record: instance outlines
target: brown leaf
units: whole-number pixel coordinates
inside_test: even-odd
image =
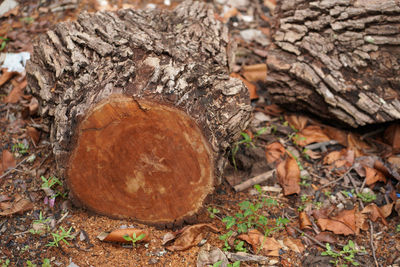
[[[356,227],[355,213],[355,209],[351,210],[344,210],[339,213],[336,217],[330,218],[321,218],[316,221],[318,225],[323,231],[328,230],[333,232],[336,234],[350,235],[351,234],[358,234],[359,230]]]
[[[323,132],[332,140],[335,140],[340,144],[346,147],[347,147],[347,134],[346,132],[336,128],[327,126],[324,126]]]
[[[21,83],[14,87],[7,97],[4,98],[4,103],[17,103],[23,94],[23,92],[26,86],[27,86],[27,82],[26,77]]]
[[[281,109],[278,105],[274,104],[270,104],[272,105],[268,105],[264,106],[264,110],[266,114],[274,116],[278,116],[283,113],[283,109]]]
[[[305,128],[308,122],[308,117],[307,117],[300,115],[285,115],[284,117],[286,121],[288,121],[289,124],[296,129],[296,130],[301,131]]]
[[[6,216],[18,213],[22,213],[26,211],[32,210],[34,206],[30,200],[21,198],[22,197],[16,197],[14,201],[12,202],[4,202],[0,203],[2,211],[0,212],[0,216]]]
[[[240,75],[236,73],[231,73],[230,76],[231,77],[240,79],[242,81],[249,91],[250,97],[250,99],[258,99],[257,88],[254,84],[248,81]]]
[[[7,150],[3,150],[2,155],[2,163],[0,167],[0,174],[1,174],[6,171],[10,168],[14,168],[16,165],[16,161],[12,153]]]
[[[7,69],[2,69],[2,75],[0,77],[0,86],[1,86],[7,82],[13,77],[17,74],[19,73],[17,72],[8,72]]]
[[[237,237],[237,238],[247,242],[248,243],[252,246],[254,252],[256,252],[260,251],[266,256],[279,256],[279,249],[283,247],[277,242],[275,238],[271,237],[266,237],[257,230],[253,229],[249,230],[247,234],[242,234]]]
[[[27,126],[26,128],[28,136],[32,139],[32,142],[36,145],[38,145],[40,138],[40,132],[33,127]]]
[[[374,222],[376,222],[379,218],[386,227],[388,224],[382,211],[375,203],[372,203],[367,206],[360,212],[363,214],[368,214],[369,218]]]
[[[356,158],[364,155],[364,150],[366,150],[370,148],[369,144],[368,146],[364,141],[362,141],[358,135],[351,133],[349,133],[347,137],[348,149],[353,149],[351,150],[355,151],[355,156]]]
[[[257,64],[253,65],[243,66],[243,70],[242,73],[246,80],[247,80],[250,82],[265,81],[267,76],[267,66],[264,62],[264,64]]]
[[[293,141],[297,143],[297,144],[301,146],[305,146],[312,143],[316,143],[330,141],[330,138],[322,131],[321,127],[314,125],[310,125],[312,126],[308,126],[299,132],[297,135],[293,137]]]
[[[336,161],[342,158],[343,155],[345,151],[344,149],[340,151],[333,151],[329,153],[325,156],[323,160],[323,164],[327,164],[330,165],[334,163]]]
[[[169,246],[166,246],[166,250],[167,249],[171,251],[180,251],[185,250],[197,245],[203,238],[203,234],[204,230],[208,229],[214,232],[219,232],[219,231],[216,227],[211,224],[197,224],[195,225],[187,226],[180,230],[171,234],[175,236],[175,240],[173,244]],[[167,239],[173,240],[172,236],[169,236],[171,237]]]
[[[394,202],[387,204],[378,208],[380,209],[382,215],[386,218],[391,215],[394,205]]]
[[[283,189],[284,195],[298,194],[300,191],[300,170],[297,163],[295,159],[291,157],[287,157],[284,161],[280,162],[277,167],[277,171],[278,181],[281,186]]]
[[[312,224],[307,214],[305,213],[307,212],[302,211],[301,213],[300,211],[299,217],[300,225],[300,229],[306,229],[306,228],[310,229],[312,225]]]
[[[38,110],[39,106],[39,104],[38,100],[34,97],[32,97],[28,106],[29,108],[29,114],[32,116],[36,114]]]
[[[324,243],[329,243],[333,244],[337,242],[337,240],[332,232],[328,232],[324,231],[316,235],[315,238],[316,239],[321,242]]]
[[[284,245],[291,249],[293,251],[300,254],[304,252],[305,248],[301,241],[302,240],[292,238],[290,237],[285,237],[283,241]]]
[[[366,184],[367,185],[369,186],[374,184],[379,181],[386,183],[386,179],[384,175],[379,171],[373,168],[370,168],[366,166],[364,166],[365,170],[365,174]]]
[[[394,150],[400,149],[400,124],[396,123],[394,123],[387,128],[384,133],[384,138],[386,142],[392,146]]]
[[[266,146],[266,155],[267,161],[268,163],[279,162],[281,161],[285,153],[285,149],[281,143],[277,142],[274,142]]]
[[[305,149],[304,153],[310,158],[313,159],[320,159],[321,157],[321,153],[308,149]]]
[[[136,236],[136,238],[143,234],[146,236],[142,239],[137,241],[138,242],[146,242],[150,241],[150,234],[148,230],[133,228],[127,228],[125,229],[116,229],[109,233],[105,232],[100,233],[97,237],[101,240],[99,241],[116,242],[131,243],[132,241],[125,240],[123,236],[129,235],[127,236],[133,237],[134,233]]]

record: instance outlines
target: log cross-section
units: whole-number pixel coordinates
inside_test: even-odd
[[[251,110],[248,92],[240,80],[229,77],[229,39],[226,27],[214,19],[213,10],[205,3],[186,1],[172,11],[148,10],[122,10],[115,12],[84,13],[74,22],[60,23],[39,38],[36,42],[32,59],[27,66],[29,87],[40,100],[42,117],[48,118],[51,128],[50,135],[59,175],[66,179],[72,197],[76,202],[96,212],[115,217],[127,217],[150,224],[173,226],[194,218],[202,206],[206,198],[220,182],[226,160],[225,153],[249,122]]]

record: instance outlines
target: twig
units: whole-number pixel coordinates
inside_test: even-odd
[[[236,192],[240,192],[247,189],[252,186],[263,182],[273,177],[275,170],[271,170],[271,171],[266,172],[256,176],[242,183],[235,186],[234,185],[234,189]]]
[[[368,217],[368,221],[370,226],[370,245],[372,252],[373,257],[375,264],[376,267],[381,267],[381,266],[378,262],[376,257],[375,248],[373,242],[373,233],[374,231],[372,222]],[[351,175],[348,175],[349,178],[354,188],[356,193],[359,194],[360,192],[357,187],[353,178]],[[364,208],[364,204],[362,200],[360,198],[359,200],[360,206],[363,210]],[[363,184],[364,186],[364,183]]]
[[[353,166],[351,166],[342,176],[337,179],[326,184],[320,187],[320,189],[322,189],[332,184],[336,183],[341,180],[348,174],[350,173],[350,172],[353,168]]]
[[[334,140],[330,140],[330,141],[321,142],[312,144],[305,146],[306,149],[312,150],[319,149],[323,152],[326,152],[327,150],[326,146],[339,144],[338,141]]]
[[[16,168],[17,168],[27,160],[27,158],[26,158],[21,161],[14,167],[5,172],[4,174],[0,176],[0,180],[1,179],[5,177],[14,170],[16,170]]]
[[[289,226],[301,234],[305,236],[314,242],[321,247],[325,249],[326,249],[326,245],[324,245],[324,244],[313,237],[309,235],[303,231],[298,228],[294,226]],[[339,253],[339,252],[333,249],[332,250],[333,252],[338,253]]]

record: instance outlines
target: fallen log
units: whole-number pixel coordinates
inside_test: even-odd
[[[354,127],[392,121],[400,118],[400,0],[386,0],[382,1],[370,0],[347,1],[343,0],[282,0],[276,10],[273,34],[274,44],[269,51],[267,61],[268,70],[267,89],[273,101],[293,110],[306,110],[323,118],[338,121]]]
[[[178,6],[174,11],[147,10],[137,11],[128,9],[115,12],[84,13],[74,22],[60,23],[39,38],[35,43],[33,57],[26,67],[30,90],[40,99],[42,117],[48,118],[51,128],[50,136],[57,165],[58,175],[66,179],[71,195],[75,202],[96,212],[118,218],[130,218],[149,224],[171,227],[193,219],[201,208],[204,200],[221,180],[222,171],[226,162],[225,153],[248,123],[251,111],[248,92],[241,81],[229,77],[229,39],[226,28],[215,20],[212,10],[207,4],[189,1]]]

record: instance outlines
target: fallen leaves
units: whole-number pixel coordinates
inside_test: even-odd
[[[293,137],[293,141],[298,144],[298,145],[303,147],[309,144],[313,143],[326,142],[331,140],[322,130],[320,126],[314,125],[310,125],[312,126],[307,126],[307,127],[298,132],[298,134]]]
[[[203,232],[206,230],[210,230],[213,232],[220,232],[217,228],[211,224],[198,224],[185,227],[175,232],[170,232],[163,236],[163,245],[166,245],[166,248],[171,251],[180,251],[188,249],[199,244],[199,243],[203,238]],[[166,244],[172,242],[174,243],[170,245]]]
[[[282,161],[286,151],[282,144],[278,142],[274,142],[266,146],[266,158],[268,163],[273,163]]]
[[[240,79],[247,88],[249,90],[250,98],[251,99],[256,99],[258,98],[257,89],[256,85],[250,82],[244,78],[240,75],[236,73],[231,73],[230,76],[231,77],[235,78]]]
[[[14,200],[15,201],[5,202],[0,202],[0,216],[8,216],[10,215],[19,213],[20,214],[22,213],[33,209],[33,204],[30,200],[23,198],[19,195],[17,195]]]
[[[26,77],[21,83],[17,84],[15,84],[12,90],[8,95],[8,96],[3,99],[4,103],[9,103],[13,104],[17,103],[22,96],[25,88],[26,88],[27,84],[27,82]]]
[[[7,150],[3,150],[2,155],[2,161],[0,167],[0,175],[2,174],[10,168],[14,168],[16,165],[16,161],[12,153]]]
[[[353,210],[345,210],[341,211],[338,215],[331,218],[318,218],[317,221],[318,226],[324,231],[327,230],[331,231],[336,234],[341,234],[345,235],[358,234],[359,230],[356,227],[355,209],[351,209]]]
[[[290,156],[289,155],[286,159],[279,163],[276,169],[277,170],[278,182],[281,186],[283,188],[283,192],[285,196],[293,194],[298,194],[300,191],[300,170],[298,165],[296,159]]]
[[[394,204],[395,203],[392,203],[385,205],[381,207],[379,207],[374,203],[372,203],[367,206],[360,212],[363,214],[368,214],[369,218],[374,222],[378,221],[379,220],[385,225],[387,226],[388,224],[385,218],[389,216],[391,214]]]
[[[267,67],[265,63],[261,64],[257,64],[245,66],[242,67],[242,73],[245,79],[250,82],[265,81],[267,76]]]
[[[279,256],[279,249],[283,247],[282,246],[275,238],[271,237],[265,237],[262,233],[255,229],[251,229],[253,230],[248,231],[248,233],[239,235],[237,238],[242,240],[245,241],[251,245],[254,252],[258,252],[260,251],[263,255],[268,256]]]

